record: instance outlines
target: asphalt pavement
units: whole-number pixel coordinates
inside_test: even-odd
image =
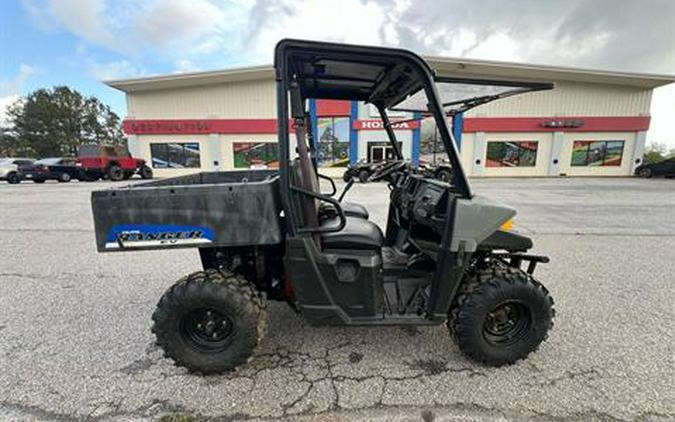
[[[155,421],[164,415],[192,415],[196,420],[401,421],[590,421],[675,421],[675,184],[675,180],[577,178],[573,179],[472,179],[474,191],[513,205],[519,211],[515,228],[531,235],[535,243],[534,253],[549,255],[552,263],[538,267],[537,277],[548,287],[556,302],[557,316],[550,337],[534,355],[514,365],[500,368],[485,368],[464,358],[451,342],[445,327],[365,328],[310,327],[284,304],[272,304],[269,311],[269,334],[260,353],[233,374],[200,378],[172,365],[153,344],[150,317],[162,292],[181,276],[200,269],[196,250],[96,254],[89,200],[89,191],[113,186],[103,182],[92,183],[0,185],[0,421]],[[384,224],[388,192],[384,184],[356,184],[347,198],[367,205],[374,221]]]

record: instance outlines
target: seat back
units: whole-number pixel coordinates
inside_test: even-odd
[[[306,140],[305,124],[304,119],[296,119],[295,123],[298,154],[291,167],[291,182],[293,185],[315,193],[320,193],[318,177],[309,156]],[[320,200],[295,191],[294,195],[296,207],[300,212],[300,222],[303,227],[318,227],[318,215]]]

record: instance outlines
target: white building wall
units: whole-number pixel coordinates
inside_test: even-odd
[[[559,82],[553,90],[534,92],[495,101],[481,106],[466,113],[465,117],[546,117],[569,116],[630,116],[647,115],[649,111],[652,90],[648,89],[613,85],[606,85],[571,82]]]
[[[203,86],[179,88],[156,91],[139,91],[128,94],[128,117],[139,119],[174,119],[211,118],[226,118],[235,119],[256,118],[263,119],[276,118],[276,108],[275,85],[274,80],[259,80],[235,82]]]

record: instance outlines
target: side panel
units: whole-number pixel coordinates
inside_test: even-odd
[[[113,189],[92,192],[92,204],[98,252],[128,250],[207,246],[234,246],[276,244],[282,241],[280,209],[277,179],[260,182],[220,183],[203,183],[216,181],[221,174],[209,173],[151,182],[121,189]]]
[[[379,251],[329,251],[319,252],[311,236],[302,236],[287,239],[286,248],[286,266],[295,295],[298,300],[301,313],[313,325],[346,325],[353,324],[356,318],[372,319],[383,315],[383,302],[382,281],[380,276],[381,258]]]

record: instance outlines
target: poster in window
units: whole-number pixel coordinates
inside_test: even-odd
[[[347,117],[323,117],[317,119],[317,128],[319,149],[318,154],[319,166],[346,166],[349,161],[348,153],[349,145],[350,119]]]
[[[278,144],[275,142],[233,142],[234,168],[266,169],[271,168],[278,168]]]
[[[603,166],[620,166],[622,160],[624,141],[586,141],[578,140],[573,143],[571,163],[572,166],[588,166],[592,167]]]
[[[150,145],[152,164],[153,168],[200,168],[200,154],[199,143],[151,143]]]
[[[511,142],[503,141],[490,141],[487,146],[486,163],[486,167],[534,167],[536,164],[536,159],[538,142],[534,141],[515,141]]]

